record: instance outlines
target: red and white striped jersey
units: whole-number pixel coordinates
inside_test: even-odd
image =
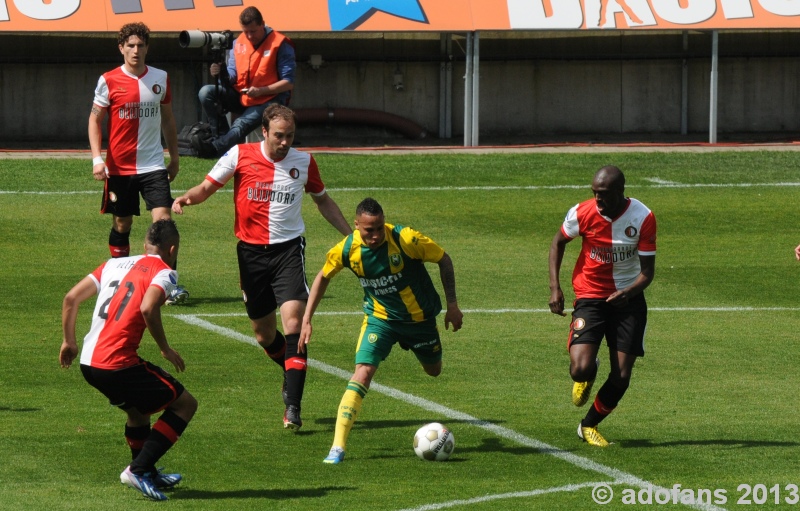
[[[98,81],[93,102],[98,106],[108,108],[108,148],[106,162],[109,175],[135,175],[165,169],[164,150],[161,143],[161,105],[171,103],[171,89],[167,73],[162,70],[147,66],[146,71],[140,77],[130,74],[121,66],[102,75]]]
[[[159,286],[166,297],[173,287],[177,285],[177,272],[170,268],[158,255],[138,255],[138,256],[110,259],[95,270],[90,276],[96,283],[98,290],[98,296],[92,319],[91,331],[85,336],[80,360],[81,364],[103,369],[119,369],[140,363],[137,350],[143,335],[146,325],[140,310],[144,295],[150,286]]]
[[[227,152],[215,165],[205,178],[217,186],[223,186],[234,176],[235,225],[234,231],[237,238],[244,242],[259,245],[277,244],[297,238],[305,232],[301,209],[304,192],[317,196],[324,195],[325,189],[316,162],[310,154],[291,148],[286,157],[278,161],[271,160],[266,154],[261,143],[237,145]]]
[[[631,198],[623,212],[616,219],[609,219],[598,212],[595,200],[591,199],[577,205],[570,209],[561,228],[563,235],[570,239],[582,236],[582,246],[573,273],[573,288],[577,298],[606,298],[616,291],[625,288],[633,283],[641,271],[639,255],[656,255],[656,220],[652,211],[639,201]]]

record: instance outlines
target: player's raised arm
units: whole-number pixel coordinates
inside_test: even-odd
[[[183,195],[175,199],[172,206],[172,211],[178,214],[183,214],[183,206],[197,205],[203,202],[216,192],[220,187],[208,180],[204,180],[203,182],[192,188]]]

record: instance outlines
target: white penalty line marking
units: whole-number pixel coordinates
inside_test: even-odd
[[[527,190],[531,191],[542,190],[573,190],[588,189],[588,185],[553,185],[549,186],[529,185],[512,185],[508,186],[459,186],[417,187],[357,187],[327,188],[329,192],[400,191],[414,191],[418,192],[427,191],[435,192],[446,191],[480,191]],[[654,185],[634,185],[626,184],[626,188],[743,188],[766,187],[800,187],[800,182],[752,183],[680,183],[648,178],[648,180],[655,181]],[[98,190],[71,191],[36,191],[0,190],[0,195],[73,195],[102,193]],[[232,193],[232,189],[222,188],[215,193]],[[182,193],[187,190],[173,189],[173,193]]]
[[[519,433],[508,428],[488,422],[428,400],[378,383],[372,382],[369,389],[401,401],[456,421],[463,422],[490,432],[498,436],[538,450],[585,470],[593,471],[611,477],[614,484],[623,484],[640,488],[650,488],[654,491],[670,491],[670,489],[661,487],[622,471],[576,455]],[[200,318],[196,315],[179,314],[174,316],[186,323],[253,346],[259,346],[254,338],[231,329],[220,326]],[[348,381],[352,373],[317,360],[308,358],[309,366]],[[725,509],[709,504],[686,505],[690,507],[706,511],[720,511]],[[540,494],[547,490],[536,490],[532,495]],[[439,509],[426,507],[417,509]]]

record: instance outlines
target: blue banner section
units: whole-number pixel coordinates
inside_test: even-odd
[[[377,12],[383,12],[395,16],[427,24],[428,20],[418,0],[328,0],[329,12],[331,27],[333,31],[354,30]]]

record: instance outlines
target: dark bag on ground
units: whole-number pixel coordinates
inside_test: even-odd
[[[208,145],[213,137],[212,136],[211,128],[209,123],[202,122],[198,122],[191,125],[183,127],[178,134],[178,149],[179,155],[184,156],[209,157],[209,155],[200,154],[203,147]]]

